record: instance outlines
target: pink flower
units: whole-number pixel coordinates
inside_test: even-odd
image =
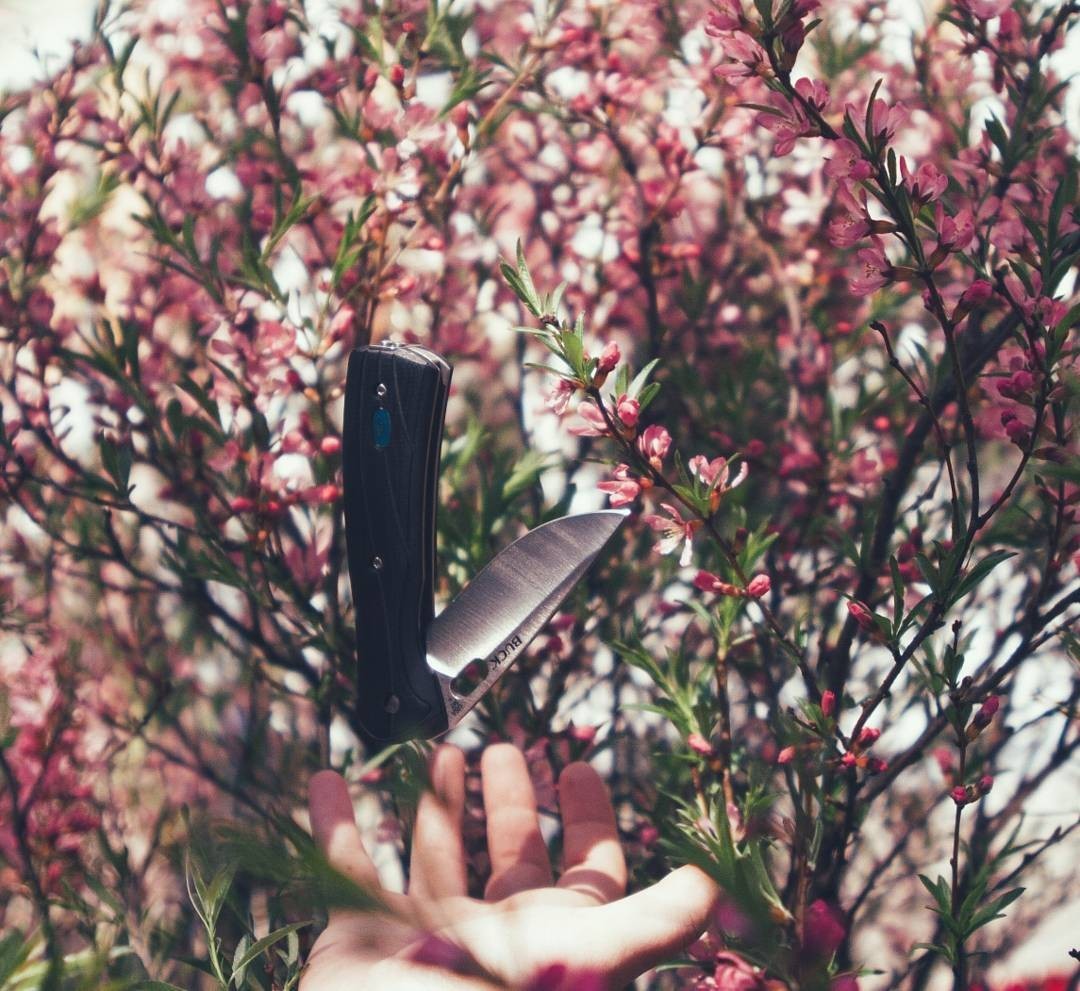
[[[569,427],[570,432],[578,436],[605,436],[608,432],[607,424],[600,409],[591,401],[585,401],[578,407],[577,412],[582,421]]]
[[[777,757],[777,764],[784,765],[790,763],[796,755],[796,747],[793,745],[789,745],[781,749]]]
[[[967,788],[961,785],[957,785],[950,792],[952,799],[959,807],[969,803],[970,797]]]
[[[662,508],[669,514],[669,519],[654,513],[646,516],[642,520],[662,535],[653,550],[664,555],[671,553],[682,543],[683,548],[679,561],[680,567],[686,567],[690,562],[692,555],[692,542],[694,533],[701,525],[701,520],[684,520],[677,508],[669,503],[661,503]]]
[[[881,99],[874,99],[871,111],[871,123],[870,132],[867,136],[868,140],[882,146],[892,140],[896,131],[907,119],[907,108],[901,103],[897,103],[891,106]]]
[[[945,251],[963,251],[970,245],[975,235],[974,219],[971,210],[966,207],[962,208],[953,216],[946,215],[940,201],[935,205],[935,223],[938,233],[939,248]]]
[[[831,690],[826,690],[822,693],[821,704],[821,708],[823,715],[827,718],[831,717],[835,711],[836,698],[835,693]]]
[[[598,360],[597,373],[605,375],[609,374],[618,364],[621,358],[621,353],[618,345],[614,342],[609,342],[605,347]]]
[[[829,991],[859,991],[859,986],[858,981],[854,974],[843,974],[833,978],[829,986]]]
[[[696,455],[690,459],[687,466],[691,475],[697,478],[711,489],[718,491],[722,494],[734,489],[744,481],[748,473],[748,467],[745,461],[740,465],[738,472],[734,478],[730,478],[730,466],[726,458],[718,457],[709,461],[702,455]]]
[[[654,424],[646,428],[638,439],[638,448],[640,452],[654,469],[659,471],[671,445],[671,437],[667,430],[662,426]]]
[[[763,972],[733,953],[723,952],[715,956],[716,966],[712,976],[718,991],[765,991],[766,987]]]
[[[857,254],[861,267],[862,274],[850,280],[851,291],[859,295],[868,295],[887,284],[892,279],[893,269],[886,256],[882,241],[876,235],[872,240],[872,246],[861,249]]]
[[[764,574],[757,574],[749,583],[746,588],[746,592],[748,596],[755,599],[759,599],[768,594],[771,588],[771,581],[768,575]]]
[[[705,756],[710,756],[713,752],[712,746],[701,734],[694,732],[689,735],[687,739],[687,744],[690,749],[699,754]]]
[[[872,175],[873,170],[871,164],[865,160],[859,147],[852,141],[846,138],[842,138],[833,144],[833,156],[827,160],[824,168],[825,174],[835,178],[850,178],[856,180],[863,180]]]
[[[637,423],[640,412],[640,404],[638,400],[625,395],[620,395],[616,401],[616,413],[620,421],[627,427],[634,427]]]
[[[859,627],[865,631],[870,632],[877,632],[877,627],[876,622],[872,612],[865,604],[858,600],[849,600],[847,604],[847,609],[850,616],[854,618]]]
[[[711,36],[716,37],[722,32],[738,30],[745,21],[739,0],[716,0],[716,8],[708,13],[705,29],[706,33]]]
[[[818,898],[807,907],[804,923],[803,936],[803,949],[816,956],[828,958],[832,956],[844,941],[846,932],[842,914],[836,907]]]
[[[861,731],[857,742],[862,747],[868,747],[873,745],[881,736],[881,729],[874,727],[864,727]]]
[[[948,177],[942,173],[931,163],[923,163],[913,175],[908,169],[905,158],[900,156],[900,169],[903,183],[908,189],[912,199],[921,203],[930,202],[938,199],[948,187]]]
[[[959,304],[970,309],[984,304],[993,294],[993,286],[986,280],[978,279],[965,289],[960,298]]]
[[[765,75],[769,72],[768,65],[768,58],[764,50],[754,39],[743,33],[733,33],[720,36],[724,52],[730,62],[717,66],[713,71],[714,75],[731,80]]]
[[[576,386],[568,379],[560,378],[546,397],[546,407],[558,415],[562,415],[565,411],[571,398],[576,390]]]
[[[641,490],[641,485],[639,481],[629,474],[629,467],[625,464],[618,464],[613,473],[613,480],[605,481],[598,483],[597,488],[608,493],[611,506],[618,507],[630,504],[637,498]]]
[[[1012,0],[957,0],[957,6],[979,19],[986,20],[999,16],[1011,7]]]

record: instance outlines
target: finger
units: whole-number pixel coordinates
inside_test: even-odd
[[[618,836],[614,812],[607,789],[598,773],[588,764],[579,762],[568,765],[559,778],[559,797],[563,826],[563,872],[557,887],[578,891],[602,903],[614,901],[625,894],[627,878],[626,863]]]
[[[424,792],[420,799],[414,833],[411,864],[410,894],[427,899],[439,899],[455,896],[464,896],[468,890],[462,836],[462,822],[465,800],[465,762],[463,753],[456,747],[445,745],[436,749],[431,762],[431,789]]]
[[[688,865],[676,870],[657,883],[635,894],[594,910],[593,920],[597,925],[595,938],[601,945],[594,945],[600,959],[608,960],[613,977],[612,986],[619,987],[679,952],[699,936],[705,928],[719,894],[717,884],[697,867]]]
[[[492,874],[485,891],[485,898],[492,901],[500,900],[520,891],[552,885],[552,874],[547,849],[540,830],[535,795],[523,755],[510,744],[498,744],[487,748],[482,757],[481,766],[484,806],[486,811],[488,844]]]
[[[386,893],[382,892],[376,868],[364,847],[355,819],[353,805],[345,780],[335,771],[324,770],[314,774],[309,783],[309,806],[312,834],[318,848],[333,868],[365,891],[385,901]],[[331,917],[336,911],[331,907]]]

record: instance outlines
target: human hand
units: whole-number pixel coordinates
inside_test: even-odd
[[[717,896],[717,886],[698,867],[684,866],[645,890],[625,897],[627,873],[609,795],[599,775],[584,762],[566,766],[558,782],[563,828],[563,869],[556,883],[540,828],[535,795],[522,754],[507,743],[486,748],[481,764],[491,874],[483,901],[468,897],[461,826],[465,803],[464,756],[455,746],[440,746],[432,759],[432,788],[421,797],[413,839],[409,893],[389,893],[380,887],[375,867],[364,849],[344,780],[333,771],[318,772],[308,786],[311,823],[316,843],[334,868],[377,896],[387,909],[385,914],[337,908],[313,948],[301,984],[301,991],[352,991],[384,988],[399,991],[485,991],[500,987],[522,988],[562,964],[568,974],[590,975],[598,988],[615,989],[681,950],[701,933]]]

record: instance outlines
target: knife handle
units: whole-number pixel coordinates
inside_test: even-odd
[[[448,724],[438,680],[427,664],[427,634],[434,612],[435,532],[440,450],[451,369],[443,359],[423,347],[380,344],[358,348],[350,355],[346,386],[343,432],[343,470],[346,536],[357,632],[357,731],[369,746],[378,747],[416,737],[430,737],[444,731]]]

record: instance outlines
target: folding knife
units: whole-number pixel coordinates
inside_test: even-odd
[[[434,615],[436,518],[440,448],[452,367],[439,356],[422,346],[382,343],[355,349],[349,358],[343,423],[343,468],[346,536],[358,642],[356,729],[368,745],[381,746],[413,738],[438,736],[455,726],[512,664],[550,618],[624,520],[627,511],[603,511],[563,517],[534,528],[497,554],[438,616]]]

